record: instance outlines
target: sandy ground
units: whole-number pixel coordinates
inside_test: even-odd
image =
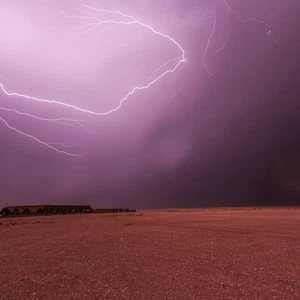
[[[130,213],[35,217],[8,219],[0,219],[0,299],[185,299],[300,299],[300,209],[213,210],[145,211]]]

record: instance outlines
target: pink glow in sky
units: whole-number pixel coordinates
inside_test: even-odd
[[[198,164],[211,159],[225,142],[231,120],[244,111],[262,102],[258,100],[261,86],[257,87],[257,94],[250,97],[243,95],[246,90],[253,94],[252,79],[245,79],[246,85],[235,83],[243,77],[274,70],[274,64],[269,61],[282,55],[288,43],[283,27],[291,32],[297,25],[292,22],[295,12],[291,9],[292,0],[283,5],[280,1],[237,1],[233,0],[195,1],[189,0],[168,1],[131,0],[121,1],[84,1],[68,0],[64,1],[36,0],[0,0],[0,122],[2,161],[1,179],[6,185],[1,202],[17,203],[25,201],[20,195],[33,202],[70,201],[81,191],[83,196],[76,196],[76,201],[87,201],[108,206],[121,202],[119,194],[127,193],[126,198],[138,199],[154,183],[153,196],[158,195],[166,175],[167,182],[176,180],[170,174],[196,160]],[[161,177],[156,185],[155,174]],[[133,205],[139,205],[139,201],[134,199]],[[17,181],[19,188],[12,188]],[[37,195],[38,199],[32,199],[32,195]],[[266,73],[264,80],[269,80]]]

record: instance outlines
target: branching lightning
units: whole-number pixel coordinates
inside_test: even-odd
[[[100,29],[99,32],[102,33],[116,26],[127,26],[129,31],[133,26],[139,26],[150,32],[158,37],[166,40],[170,43],[170,47],[176,47],[179,53],[177,57],[170,59],[156,68],[150,75],[147,81],[144,85],[136,86],[129,91],[125,96],[121,98],[117,106],[106,111],[100,112],[73,105],[66,102],[50,99],[45,99],[17,92],[10,91],[4,87],[3,83],[0,83],[0,87],[2,91],[7,97],[18,98],[33,102],[39,102],[48,105],[52,105],[64,107],[77,112],[89,115],[101,116],[105,116],[117,111],[121,108],[124,102],[139,91],[147,90],[153,85],[168,75],[175,72],[183,63],[187,63],[185,50],[175,39],[168,35],[159,31],[153,27],[138,20],[134,17],[126,14],[116,9],[114,10],[100,9],[81,2],[81,6],[77,8],[79,15],[67,15],[57,7],[58,10],[65,18],[78,20],[84,22],[81,26],[75,29],[79,34],[78,41],[82,40],[83,36],[89,34],[94,31]],[[217,27],[217,18],[216,7],[215,7],[207,13],[201,16],[196,22],[197,25],[202,24],[210,19],[214,20],[202,55],[201,64],[210,76],[213,76],[208,66],[207,56]],[[1,116],[0,121],[6,125],[6,127],[45,146],[50,149],[62,154],[73,156],[79,155],[60,150],[56,146],[70,148],[76,145],[71,143],[45,142],[12,126]],[[0,107],[0,112],[4,111],[31,118],[38,121],[49,122],[60,124],[75,124],[87,131],[87,129],[84,125],[85,121],[68,118],[51,118],[53,119],[42,118],[25,112],[21,112],[10,108]],[[220,0],[219,5],[223,5],[227,12],[227,17],[229,13],[237,17],[240,22],[248,22],[252,21],[264,25],[267,29],[267,35],[278,45],[272,34],[271,26],[265,21],[261,20],[256,17],[251,18],[249,17],[243,18],[241,14],[233,10],[227,0]],[[229,27],[228,23],[228,31],[224,42],[220,48],[214,52],[213,57],[225,48],[228,41]],[[100,18],[103,13],[112,17],[109,20]],[[177,94],[178,89],[173,95]]]
[[[80,155],[76,154],[69,153],[65,151],[59,150],[56,148],[45,142],[44,142],[32,135],[25,133],[24,132],[17,129],[8,124],[8,122],[1,117],[0,116],[0,121],[2,121],[6,126],[8,128],[24,136],[34,140],[35,141],[47,147],[52,150],[53,150],[58,153],[63,154],[70,156],[78,156]]]
[[[53,119],[49,118],[42,118],[28,113],[22,112],[16,111],[18,110],[2,107],[0,107],[0,111],[5,111],[14,113],[22,116],[26,116],[33,119],[40,121],[50,122],[60,124],[71,125],[71,123],[75,123],[87,132],[88,132],[87,128],[82,124],[86,122],[85,120],[78,120],[70,118],[57,118]]]
[[[253,21],[257,23],[265,25],[266,28],[268,29],[267,34],[272,40],[274,43],[278,44],[278,43],[275,39],[272,34],[272,30],[270,25],[265,21],[258,19],[258,17],[248,17],[246,14],[246,19],[245,19],[238,13],[233,10],[228,4],[227,0],[223,0],[223,2],[226,7],[228,11],[237,17],[239,21],[244,22],[242,23]]]
[[[132,25],[136,25],[141,26],[148,30],[152,30],[152,33],[168,40],[178,47],[181,53],[181,57],[177,59],[172,59],[159,67],[153,72],[149,78],[149,81],[146,85],[134,87],[128,94],[121,99],[118,106],[105,112],[98,112],[89,110],[59,101],[46,99],[43,99],[29,95],[7,91],[1,82],[0,86],[2,90],[7,96],[24,98],[24,99],[63,106],[85,113],[100,116],[107,115],[118,110],[127,99],[137,91],[147,89],[159,80],[168,74],[174,72],[185,60],[185,53],[182,47],[172,38],[170,36],[157,31],[150,26],[139,21],[133,17],[125,14],[117,10],[115,11],[99,9],[85,4],[81,1],[81,7],[77,9],[85,15],[75,16],[70,16],[63,14],[68,18],[81,19],[89,22],[81,26],[78,30],[81,31],[79,38],[102,25],[108,24],[109,26],[104,30],[108,30],[112,26],[121,25],[125,26]],[[43,142],[36,138],[12,127],[2,118],[0,120],[9,128],[20,134],[34,139],[38,142],[57,152],[65,154],[72,155],[64,151],[61,151],[52,146],[57,144],[51,144]],[[42,121],[54,122],[63,121],[71,121],[75,122],[85,129],[79,120],[67,119],[45,119],[25,113],[23,113],[13,110],[5,109],[18,114],[22,114]],[[113,19],[109,20],[103,20],[96,16],[95,13],[105,13],[129,19],[129,21],[122,21]],[[158,76],[154,79],[152,79],[155,74],[170,63],[177,61],[176,65]],[[62,145],[59,142],[58,145]]]
[[[202,63],[204,67],[211,77],[212,73],[209,70],[206,64],[205,63],[205,58],[207,54],[208,49],[210,45],[211,39],[214,34],[216,26],[216,22],[217,20],[215,17],[211,33],[208,38],[208,41],[206,45],[204,53],[202,59]]]

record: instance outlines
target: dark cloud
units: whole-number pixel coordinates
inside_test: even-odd
[[[169,75],[146,91],[139,91],[125,103],[119,111],[102,117],[74,113],[68,110],[0,95],[0,107],[9,107],[44,117],[73,117],[87,119],[88,134],[80,128],[39,122],[0,110],[0,115],[13,125],[46,141],[75,142],[79,145],[75,150],[83,154],[78,158],[60,155],[35,142],[0,125],[0,177],[1,181],[0,204],[78,202],[100,207],[125,206],[141,208],[150,207],[181,207],[227,205],[280,205],[297,203],[295,186],[300,186],[299,152],[300,112],[298,79],[300,75],[298,57],[300,46],[299,40],[298,1],[269,1],[268,5],[254,1],[250,4],[233,1],[229,2],[235,10],[253,15],[261,11],[260,19],[268,21],[272,28],[272,34],[278,45],[267,34],[267,25],[253,21],[242,23],[232,14],[227,14],[224,5],[217,6],[218,1],[154,1],[115,1],[115,6],[169,34],[184,47],[189,62],[173,75]],[[73,42],[79,36],[72,29],[79,25],[73,20],[67,20],[54,8],[52,1],[4,1],[2,5],[7,19],[1,17],[0,42],[1,65],[0,80],[11,90],[63,101],[89,109],[104,111],[116,106],[120,98],[137,83],[141,85],[160,64],[179,54],[175,46],[132,26],[131,31],[115,28],[102,34],[90,33],[79,45]],[[196,22],[215,7],[216,29],[204,60],[203,56],[213,24],[214,18]],[[62,8],[71,14],[78,5],[77,1],[65,1]],[[228,41],[222,51],[215,53],[225,42],[229,27]],[[213,76],[207,73],[201,62],[206,64]],[[105,1],[104,7],[112,7],[111,2]],[[11,17],[18,14],[13,23]]]

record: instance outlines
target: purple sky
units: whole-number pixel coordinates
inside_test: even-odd
[[[98,12],[82,5],[77,0],[0,0],[0,82],[8,93],[17,93],[41,99],[53,100],[92,112],[107,112],[118,107],[120,100],[130,93],[134,87],[143,87],[170,70],[146,89],[134,91],[118,110],[107,115],[96,115],[64,106],[8,95],[0,88],[0,207],[7,203],[11,205],[25,203],[85,203],[97,207],[127,206],[137,208],[211,206],[215,205],[286,204],[272,199],[274,182],[287,180],[300,185],[299,152],[300,121],[299,84],[300,23],[297,19],[300,5],[298,0],[239,1],[235,0],[169,0],[153,1],[147,0],[85,1],[85,5],[129,15],[158,32],[171,37],[176,43],[139,24],[115,24],[111,22],[128,22],[133,20],[118,13]],[[47,145],[66,152],[81,155],[74,157],[49,149]],[[50,121],[59,118],[82,120],[80,124],[63,120],[56,122]],[[162,67],[150,78],[153,71],[173,58],[177,59]],[[20,133],[36,137],[37,141]],[[49,120],[37,120],[33,116]],[[8,128],[6,124],[22,132]]]

